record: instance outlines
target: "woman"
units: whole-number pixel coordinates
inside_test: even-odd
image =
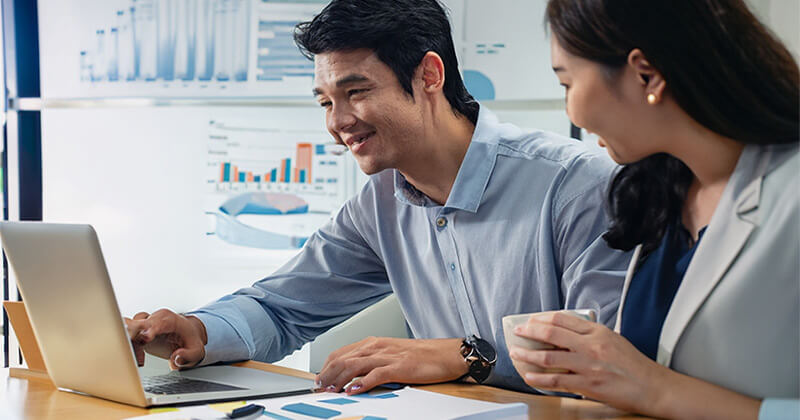
[[[567,111],[573,123],[599,135],[613,160],[625,165],[613,180],[609,193],[612,224],[605,237],[612,247],[625,250],[636,249],[627,276],[615,331],[563,314],[534,316],[516,334],[552,344],[570,351],[530,351],[512,348],[511,357],[546,368],[565,368],[569,373],[532,373],[523,378],[535,388],[578,393],[623,409],[657,417],[748,419],[800,412],[798,399],[800,294],[800,229],[798,134],[799,99],[797,62],[739,0],[549,0],[546,17],[551,29],[553,68],[566,91]]]

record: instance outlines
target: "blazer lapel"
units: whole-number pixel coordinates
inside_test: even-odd
[[[657,362],[668,367],[676,345],[686,327],[737,257],[758,222],[758,206],[760,201],[762,181],[769,162],[769,152],[764,153],[757,147],[749,147],[744,150],[735,170],[722,196],[709,225],[687,270],[664,322],[660,337]]]
[[[614,329],[614,332],[621,333],[622,315],[627,294],[632,279],[635,274],[639,258],[642,251],[642,245],[637,245],[634,251],[626,273],[621,297],[617,313],[617,317]]]

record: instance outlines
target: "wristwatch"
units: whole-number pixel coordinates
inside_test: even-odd
[[[474,335],[464,339],[461,346],[461,354],[468,365],[469,370],[466,376],[473,378],[476,382],[481,383],[488,378],[497,359],[497,355],[495,350],[489,342]]]

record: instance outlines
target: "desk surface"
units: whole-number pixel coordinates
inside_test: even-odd
[[[0,374],[0,418],[21,419],[120,419],[147,414],[147,410],[126,405],[71,393],[58,391],[50,382],[9,378],[9,369],[1,369]],[[417,387],[430,391],[462,397],[502,403],[522,402],[529,405],[529,419],[641,419],[641,417],[632,416],[599,403],[565,398],[538,396],[479,385],[449,383]],[[254,362],[246,362],[239,365],[303,377],[313,378],[313,374],[296,370]]]

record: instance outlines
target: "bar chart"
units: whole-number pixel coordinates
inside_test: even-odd
[[[210,121],[209,126],[208,149],[208,175],[207,182],[210,192],[223,195],[251,191],[278,192],[295,194],[308,202],[311,210],[329,212],[338,209],[346,198],[347,157],[330,153],[324,145],[330,141],[329,135],[322,131],[280,129],[256,126],[251,122],[246,124],[233,121]]]
[[[207,95],[215,92],[245,96],[276,96],[283,97],[308,96],[313,75],[313,62],[301,54],[293,39],[294,27],[300,22],[309,20],[327,3],[321,0],[289,1],[255,0],[114,0],[104,3],[105,11],[94,11],[93,15],[103,15],[102,20],[96,18],[82,25],[87,32],[74,56],[77,73],[83,87],[94,93],[100,90],[116,95],[126,92],[137,94],[143,89],[152,95],[155,89],[180,89],[183,95]]]
[[[251,11],[251,0],[131,0],[129,6],[109,13],[109,24],[95,30],[95,43],[82,49],[79,54],[82,58],[80,73],[83,82],[154,81],[194,81],[247,81]]]
[[[293,163],[292,158],[284,158],[280,160],[280,165],[259,173],[255,173],[251,170],[247,171],[242,170],[232,162],[223,162],[219,164],[220,171],[218,183],[281,183],[312,184],[312,169],[314,158],[325,159],[327,154],[324,145],[313,145],[309,143],[298,143],[295,152],[296,159]],[[319,178],[315,182],[324,183],[335,183],[339,180],[335,178],[327,179]],[[334,161],[325,161],[319,160],[320,165],[330,164],[335,166],[338,162]]]

